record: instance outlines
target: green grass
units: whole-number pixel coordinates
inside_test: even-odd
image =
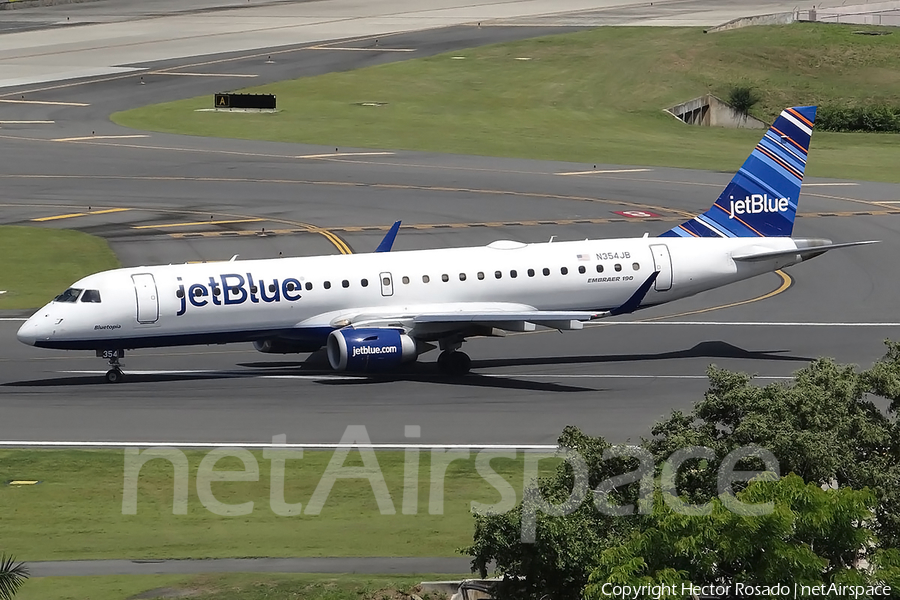
[[[403,62],[261,86],[249,91],[276,93],[280,112],[273,114],[232,114],[194,111],[212,106],[211,96],[140,108],[113,115],[114,122],[136,128],[187,134],[322,144],[592,162],[686,167],[736,171],[760,137],[759,131],[688,127],[661,110],[709,91],[725,99],[733,85],[751,86],[762,97],[752,113],[770,122],[785,105],[891,103],[900,97],[900,35],[866,36],[852,34],[859,26],[796,24],[787,26],[753,27],[707,35],[697,28],[628,28],[612,27],[491,46]],[[900,182],[900,137],[893,135],[815,133],[808,174],[812,175]],[[386,102],[384,106],[359,106],[365,101]]]
[[[27,580],[16,600],[121,600],[156,590],[161,594],[166,591],[192,592],[189,597],[195,600],[309,600],[399,600],[414,592],[427,600],[429,595],[415,592],[415,586],[422,581],[457,580],[466,576],[430,575],[402,576],[250,574],[217,574],[196,576],[162,575],[84,577],[55,577]]]
[[[471,543],[474,521],[470,512],[470,502],[499,503],[501,494],[475,472],[475,456],[452,462],[446,470],[443,514],[430,514],[430,452],[421,452],[416,514],[403,514],[404,452],[377,452],[377,457],[397,514],[382,515],[367,479],[341,479],[336,482],[320,515],[277,516],[270,508],[270,461],[255,453],[260,469],[259,482],[216,482],[211,485],[216,498],[223,503],[255,502],[252,513],[245,516],[217,516],[203,507],[197,495],[196,470],[205,453],[188,452],[190,467],[188,514],[173,515],[173,467],[159,458],[146,463],[139,476],[136,515],[123,515],[124,455],[122,451],[78,451],[0,450],[0,533],[2,550],[22,560],[49,560],[103,558],[172,558],[330,556],[458,556],[456,550]],[[301,460],[287,461],[285,496],[289,503],[302,502],[305,510],[333,453],[307,450]],[[522,495],[523,457],[515,459],[495,458],[491,466]],[[236,458],[220,461],[216,469],[244,469]],[[21,479],[42,481],[39,485],[15,487],[2,482]],[[346,465],[361,465],[359,452],[352,452]],[[554,459],[541,461],[542,469],[553,469]]]
[[[118,267],[119,263],[105,240],[76,231],[12,226],[0,226],[0,256],[4,262],[0,275],[0,290],[6,290],[5,294],[0,295],[0,309],[16,309],[33,308],[41,306],[63,291],[78,279],[92,273]]]

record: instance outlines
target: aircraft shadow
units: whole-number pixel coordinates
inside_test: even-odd
[[[485,359],[472,361],[472,368],[494,368],[498,367],[604,363],[654,361],[690,358],[760,360],[804,362],[811,362],[814,358],[788,355],[789,350],[771,350],[749,351],[722,341],[706,341],[697,344],[690,349],[658,353],[626,354],[516,358],[510,359]]]
[[[698,344],[689,349],[659,353],[529,357],[525,358],[472,360],[473,371],[466,376],[456,377],[440,374],[435,362],[413,363],[391,373],[358,376],[337,374],[331,370],[318,352],[303,361],[262,361],[236,364],[243,369],[178,373],[130,373],[125,368],[126,378],[124,384],[231,379],[247,379],[276,376],[300,376],[320,385],[333,386],[372,385],[407,382],[486,388],[549,392],[601,392],[606,390],[599,388],[529,380],[527,373],[500,376],[478,373],[478,369],[506,367],[622,363],[690,358],[760,360],[810,362],[811,358],[786,354],[787,350],[748,351],[723,341],[707,341]],[[119,389],[105,382],[101,375],[86,374],[47,379],[20,381],[2,383],[3,387],[54,387],[96,385]]]

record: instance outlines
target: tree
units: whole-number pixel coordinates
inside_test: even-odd
[[[718,499],[713,500],[710,515],[688,516],[674,512],[659,500],[651,525],[632,534],[625,542],[602,552],[585,590],[585,600],[598,600],[611,597],[611,585],[647,586],[639,598],[657,598],[651,586],[664,582],[672,587],[662,597],[683,600],[685,586],[717,585],[726,590],[724,597],[738,598],[769,594],[752,593],[747,587],[759,589],[785,583],[789,586],[773,593],[771,597],[794,597],[794,583],[809,586],[851,585],[871,589],[885,584],[886,576],[892,576],[892,556],[880,556],[872,570],[858,569],[860,561],[874,561],[872,530],[868,528],[876,500],[869,490],[835,489],[824,490],[814,483],[806,484],[795,474],[776,481],[754,481],[737,497],[748,503],[774,502],[772,513],[759,516],[742,516],[730,510]],[[863,598],[885,595],[870,592],[856,597]],[[830,597],[848,597],[847,593],[838,592]]]
[[[712,458],[685,463],[675,476],[678,491],[688,501],[699,505],[718,497],[717,469],[730,451],[753,444],[765,448],[776,457],[781,474],[795,473],[805,483],[850,491],[870,489],[874,518],[867,521],[875,549],[900,548],[900,427],[896,418],[900,405],[900,344],[888,342],[886,355],[867,371],[840,365],[829,359],[818,359],[796,373],[792,381],[759,387],[753,384],[751,376],[710,366],[708,393],[689,413],[675,412],[652,428],[653,437],[640,445],[652,456],[658,478],[661,464],[676,451],[693,445],[712,449]],[[615,517],[598,510],[596,503],[586,502],[568,515],[552,516],[537,512],[535,543],[523,543],[520,538],[523,504],[507,515],[477,515],[474,543],[463,551],[473,557],[473,567],[485,573],[492,560],[504,578],[495,595],[501,599],[516,597],[537,600],[547,593],[555,600],[579,597],[604,551],[620,548],[635,535],[659,523],[657,515],[637,514]],[[602,480],[634,470],[639,461],[626,458],[604,460],[604,453],[615,448],[602,438],[588,436],[574,427],[567,427],[559,439],[560,446],[578,451],[588,466],[590,490],[596,490]],[[564,462],[553,476],[540,480],[538,488],[545,499],[565,498],[573,488],[573,469]],[[639,483],[617,486],[608,496],[615,505],[635,505],[639,496]],[[900,555],[880,553],[871,557],[880,561],[885,579],[900,580]],[[760,470],[760,462],[751,458],[737,463],[738,470]],[[883,413],[872,399],[887,399],[888,410]],[[742,485],[733,486],[740,494]]]
[[[473,568],[486,577],[489,563],[495,562],[498,570],[506,575],[494,595],[501,598],[540,598],[546,594],[555,599],[579,597],[587,580],[588,566],[598,551],[628,534],[633,528],[632,521],[642,518],[639,514],[629,518],[616,517],[599,512],[591,502],[584,502],[573,512],[562,517],[554,517],[536,511],[536,537],[534,543],[521,543],[523,502],[507,514],[495,515],[476,515],[474,542],[465,552],[473,557]],[[574,427],[567,427],[559,438],[560,446],[574,450],[585,460],[589,470],[589,487],[594,490],[602,481],[632,468],[631,462],[623,459],[602,461],[603,453],[613,447],[602,438],[587,436]],[[573,487],[573,472],[563,463],[554,476],[539,481],[538,488],[543,498],[555,504],[563,501]],[[617,492],[616,499],[621,503],[635,500],[637,495],[633,486]]]
[[[23,563],[16,563],[13,558],[0,554],[0,600],[12,600],[15,595],[22,584],[28,577],[28,570]]]
[[[858,489],[870,487],[879,499],[875,526],[883,543],[888,546],[900,546],[900,444],[897,409],[900,404],[900,345],[888,343],[888,353],[869,370],[857,371],[854,367],[838,365],[832,359],[819,359],[797,372],[790,384],[777,383],[761,387],[751,385],[751,376],[710,367],[708,373],[710,384],[704,399],[695,406],[689,415],[676,412],[653,428],[653,438],[645,443],[659,462],[680,448],[692,445],[712,448],[717,456],[708,469],[681,471],[677,488],[695,501],[704,501],[716,495],[716,471],[719,461],[734,449],[752,444],[766,448],[777,457],[781,473],[796,473],[806,482]],[[874,395],[891,401],[886,414],[881,412],[872,400]]]

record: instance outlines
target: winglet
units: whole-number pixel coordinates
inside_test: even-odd
[[[402,221],[396,221],[391,227],[375,251],[376,253],[383,252],[390,252],[395,239],[399,230]]]
[[[641,303],[659,275],[660,271],[654,271],[640,287],[635,292],[629,299],[620,306],[611,310],[608,316],[614,316],[631,313],[638,309]]]

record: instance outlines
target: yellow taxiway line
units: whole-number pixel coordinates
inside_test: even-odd
[[[101,210],[77,213],[72,213],[32,219],[30,220],[34,222],[43,222],[78,217],[94,215],[107,214],[131,210],[128,208],[113,208],[111,209],[105,209]]]

